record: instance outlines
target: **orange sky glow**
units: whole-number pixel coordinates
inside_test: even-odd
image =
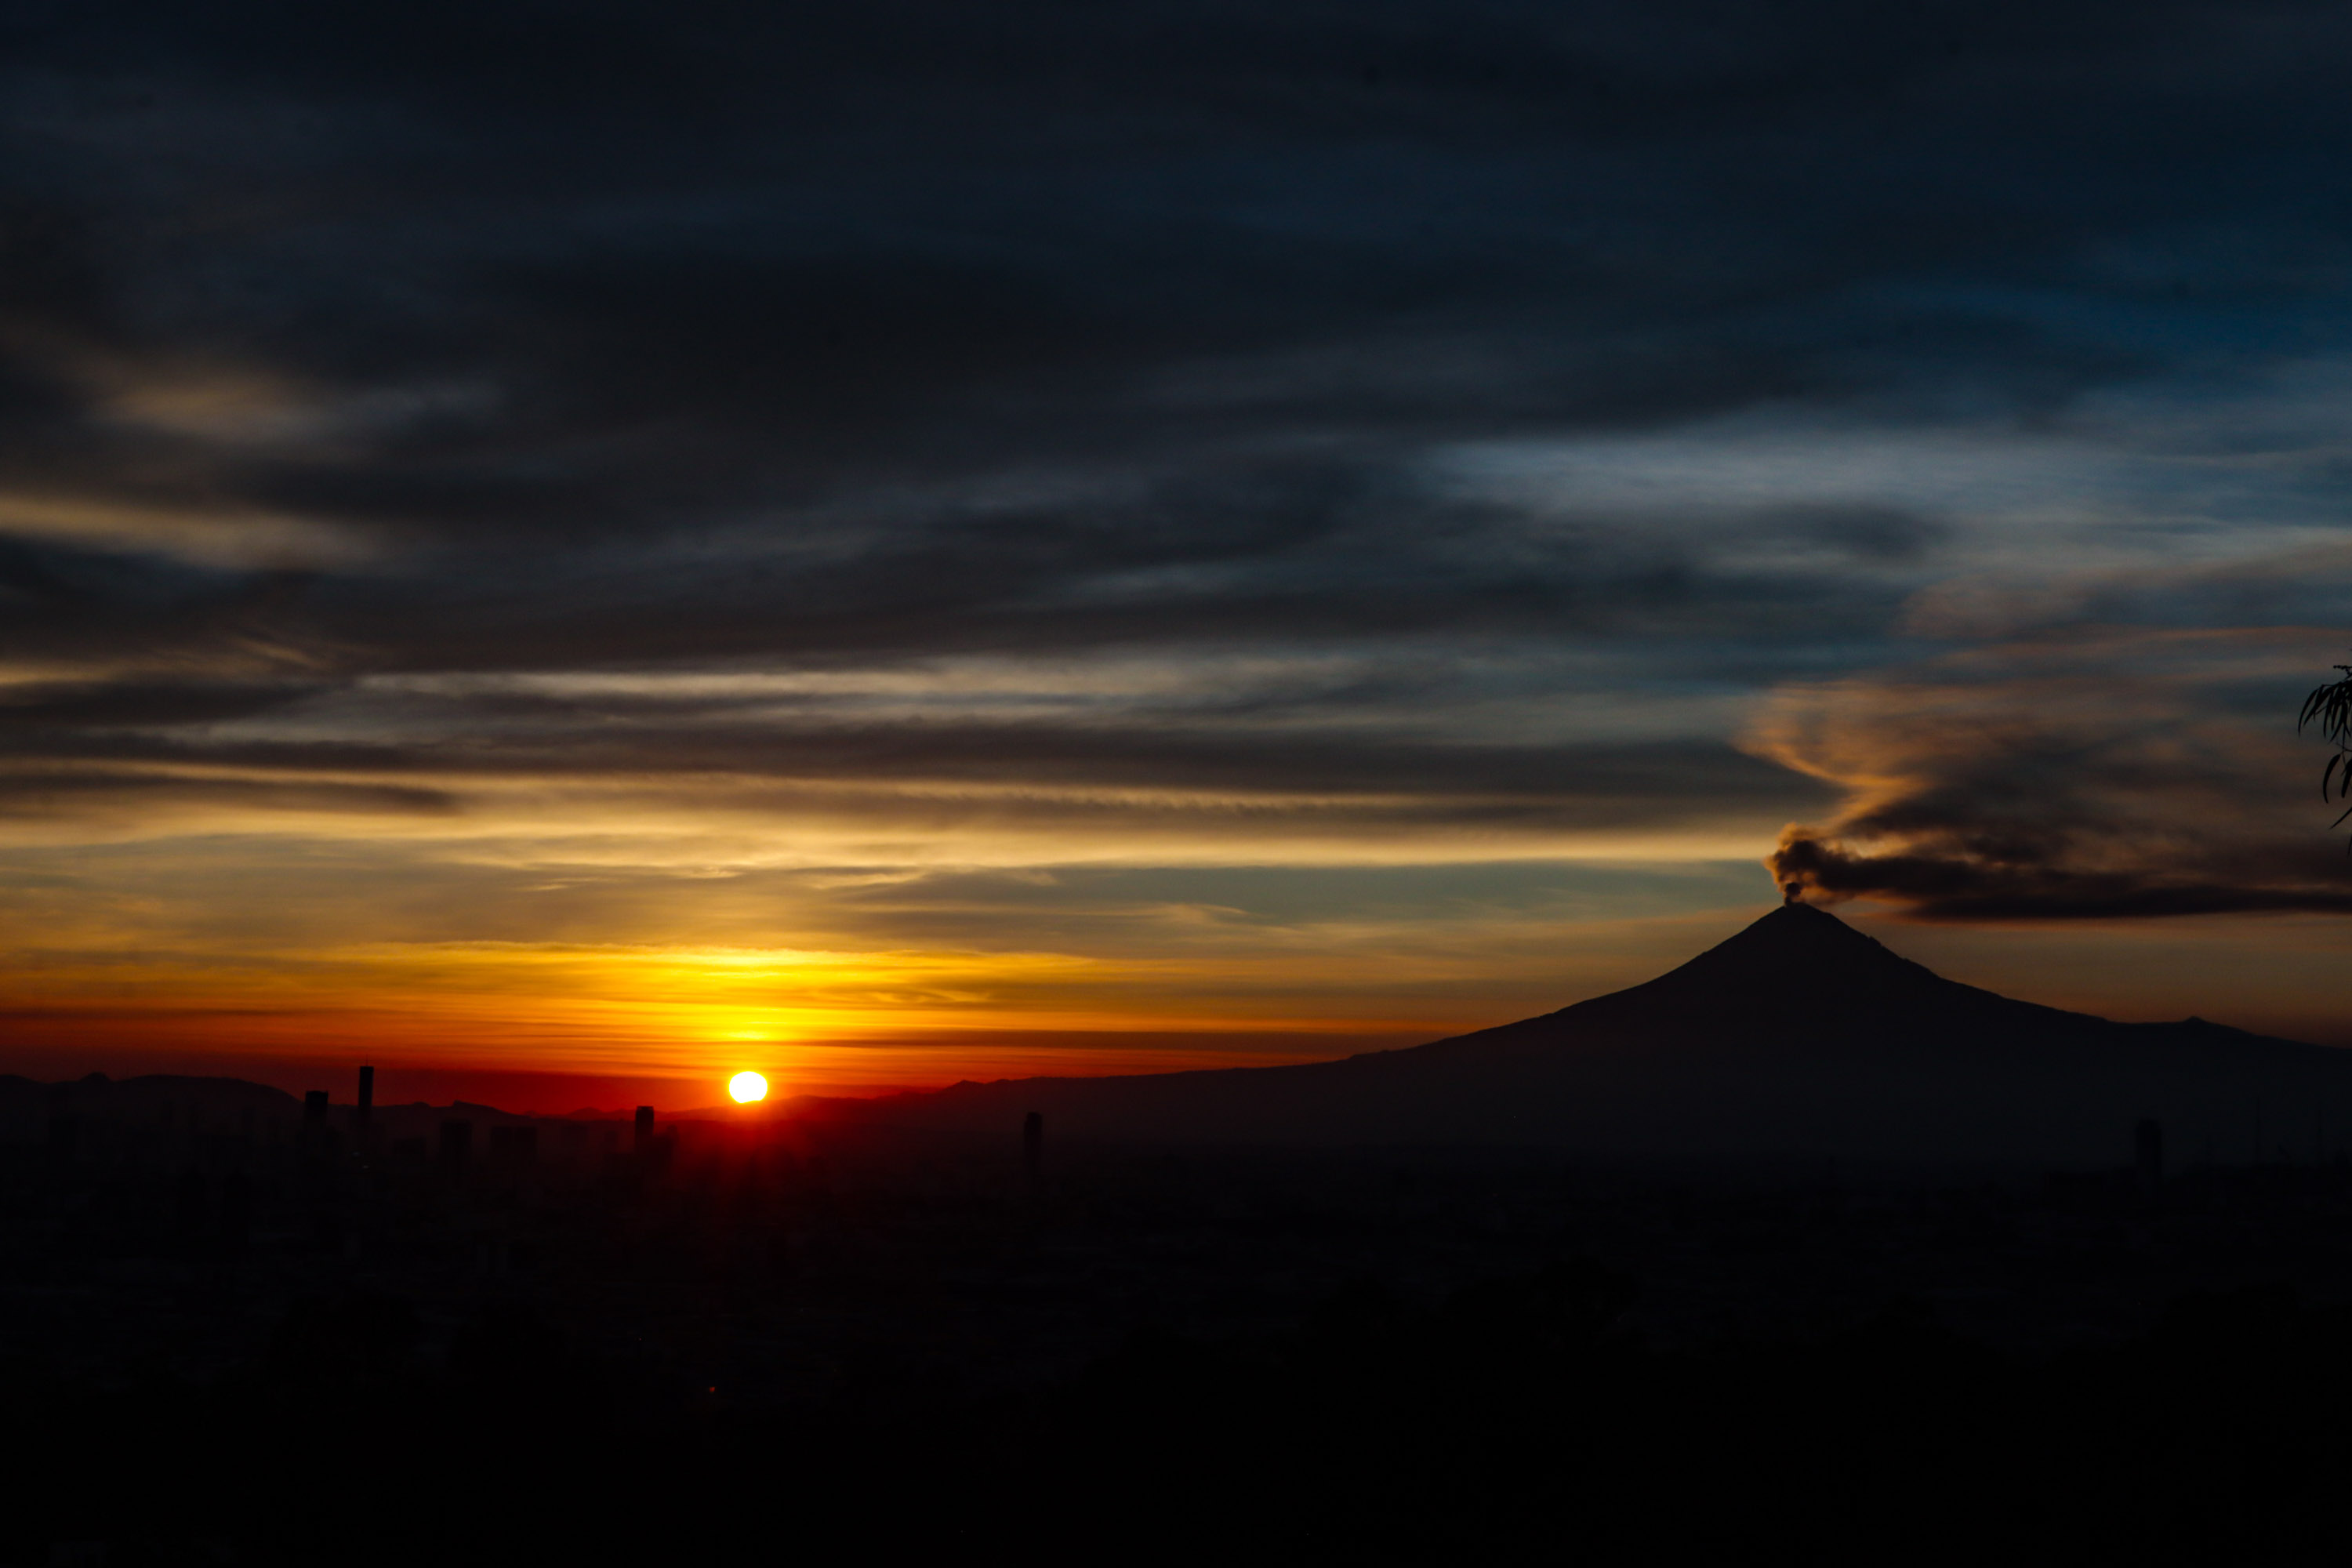
[[[254,771],[154,800],[123,782],[0,823],[0,1015],[13,1071],[219,1071],[339,1091],[361,1061],[378,1066],[387,1096],[493,1098],[518,1110],[717,1105],[733,1071],[766,1073],[778,1100],[1000,1078],[1266,1065],[1408,1045],[1539,1013],[1654,976],[1751,921],[1777,896],[1761,861],[1791,818],[1784,802],[1698,793],[1652,822],[1640,803],[1534,809],[1399,793],[842,788],[730,775],[530,780],[443,767],[433,808],[316,796]],[[2074,875],[2115,878],[2159,849],[2181,862],[2284,863],[2281,843],[2328,877],[2341,857],[2310,824],[2287,822],[2243,781],[2290,780],[2311,759],[2285,735],[2195,710],[2208,687],[2294,677],[2302,635],[2204,632],[2020,643],[1887,674],[1787,686],[1738,715],[1740,744],[1816,793],[1808,817],[1868,848],[1906,846],[1878,824],[1986,752],[2117,737],[2105,837],[2077,837]],[[2165,921],[1909,920],[1899,898],[1845,909],[1900,950],[1976,984],[2119,1017],[2209,1016],[2305,1037],[2352,1044],[2338,1001],[2347,922],[2324,910],[2219,913]],[[2102,672],[2126,658],[2155,671],[2119,707]],[[349,773],[303,789],[386,790],[417,782]],[[961,698],[980,678],[948,670],[930,694]],[[891,700],[913,700],[920,682],[898,677]]]

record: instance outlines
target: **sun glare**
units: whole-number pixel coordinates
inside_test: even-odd
[[[738,1103],[750,1103],[764,1099],[768,1091],[768,1083],[763,1076],[756,1072],[748,1070],[736,1074],[729,1082],[729,1091]]]

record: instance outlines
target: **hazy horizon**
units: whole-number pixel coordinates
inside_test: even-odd
[[[664,1114],[726,1108],[725,1074],[667,1076],[553,1072],[394,1062],[383,1067],[356,1045],[343,1055],[134,1048],[113,1059],[91,1048],[24,1054],[14,1069],[75,1077],[96,1070],[118,1079],[150,1073],[198,1073],[247,1079],[295,1093],[325,1087],[338,1105],[352,1103],[359,1065],[376,1067],[375,1097],[380,1105],[463,1100],[520,1114],[561,1116],[586,1110],[614,1116],[648,1103]],[[1444,1037],[1423,1030],[1349,1037],[1326,1033],[1306,1037],[1303,1047],[1276,1037],[1238,1050],[1218,1035],[1172,1038],[1128,1033],[1055,1040],[1044,1050],[1020,1036],[982,1045],[922,1041],[802,1047],[847,1063],[830,1079],[772,1082],[769,1106],[775,1110],[802,1096],[860,1097],[943,1088],[954,1083],[1055,1076],[1116,1076],[1331,1060],[1361,1052],[1409,1048]],[[2129,1022],[2174,1022],[2193,1016],[2261,1033],[2342,1047],[2325,1028],[2297,1032],[2184,1007],[2106,1010],[2082,1001],[2080,985],[2069,992],[2063,950],[2024,973],[2055,988],[2013,997]],[[1911,938],[1944,929],[1884,921],[1853,922],[1852,905],[1832,911],[1947,978],[2000,990],[1982,978],[1948,973]],[[2239,942],[2217,955],[2207,942],[2202,952],[2180,955],[2191,967],[2142,1001],[2192,1000],[2206,979],[2192,961],[2242,967],[2251,956]],[[990,1064],[968,1074],[877,1073],[863,1081],[850,1076],[862,1052],[875,1052],[886,1061]],[[1638,985],[1704,950],[1695,949],[1624,983]],[[1452,1035],[1518,1021],[1516,1015],[1475,1019]],[[1946,955],[1980,968],[1982,959],[1960,943]],[[1580,995],[1528,1010],[1529,1017],[1591,998]]]

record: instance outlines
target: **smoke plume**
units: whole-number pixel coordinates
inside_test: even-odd
[[[1937,920],[2118,919],[2264,910],[2352,911],[2352,866],[2312,805],[2316,754],[2292,734],[2297,681],[2308,685],[2308,633],[2116,632],[1971,652],[1916,670],[1784,692],[1752,740],[1760,753],[1845,788],[1846,808],[1827,826],[1791,825],[1767,862],[1789,899],[1824,903],[1865,897],[1907,905],[1916,915]]]

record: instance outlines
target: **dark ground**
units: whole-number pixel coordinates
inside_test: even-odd
[[[0,1154],[0,1366],[16,1433],[0,1562],[709,1562],[919,1552],[1144,1562],[1208,1559],[1972,1561],[2024,1550],[2081,1562],[2288,1563],[2339,1557],[2352,1431],[2352,1170],[2335,1164],[2028,1173],[1595,1168],[1545,1155],[1063,1148],[1025,1170],[1017,1127],[994,1144],[919,1140],[869,1128],[682,1125],[637,1153],[625,1129],[549,1124],[445,1158],[387,1111],[368,1132],[340,1108],[323,1121],[161,1113],[120,1093],[110,1118],[89,1096]]]

